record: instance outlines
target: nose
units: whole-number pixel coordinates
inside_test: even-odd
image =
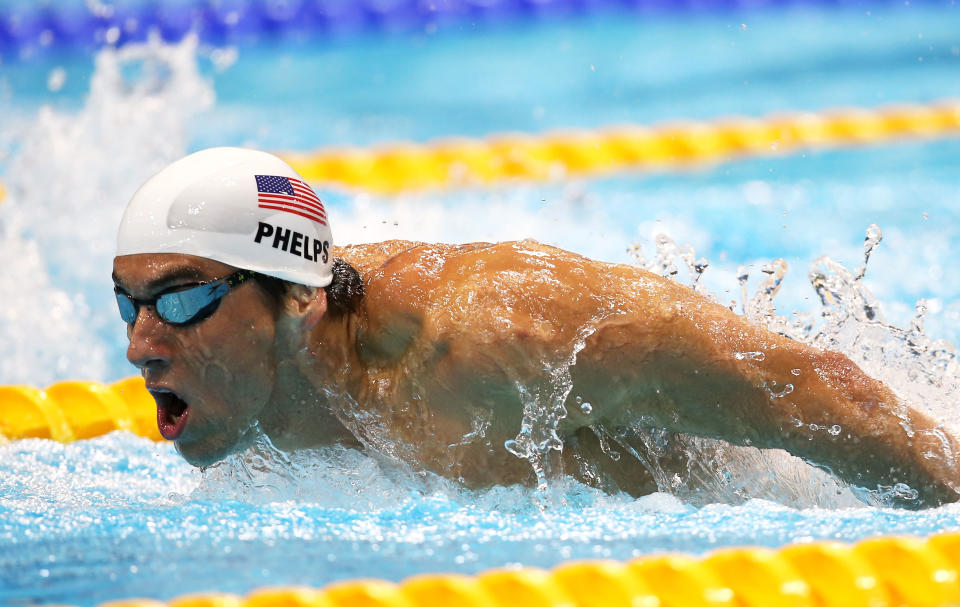
[[[141,305],[134,323],[128,326],[127,330],[129,342],[126,354],[128,361],[143,372],[156,372],[169,365],[171,358],[171,349],[165,325],[150,305]]]

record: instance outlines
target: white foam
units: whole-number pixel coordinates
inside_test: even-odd
[[[0,293],[4,301],[0,324],[5,338],[3,358],[0,362],[0,383],[20,382],[43,384],[62,378],[104,379],[108,374],[107,357],[110,346],[101,333],[122,334],[122,325],[104,312],[113,307],[110,276],[117,224],[127,201],[146,178],[187,151],[189,119],[213,104],[213,88],[196,71],[196,41],[189,38],[174,46],[157,41],[98,52],[87,101],[78,113],[41,107],[35,116],[13,127],[18,143],[4,174],[9,195],[0,207],[0,267]]]
[[[0,383],[22,383],[42,386],[66,377],[99,378],[107,374],[104,349],[98,337],[90,327],[92,314],[82,295],[70,295],[68,291],[52,284],[46,262],[37,242],[23,239],[15,222],[0,224],[0,266],[4,267],[0,279],[0,333],[3,337],[3,353],[0,357]]]

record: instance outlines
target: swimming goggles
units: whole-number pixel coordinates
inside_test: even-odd
[[[240,284],[255,274],[249,270],[239,270],[229,276],[188,288],[161,293],[153,298],[135,298],[115,288],[115,293],[121,317],[126,323],[132,325],[138,317],[140,306],[149,305],[154,307],[159,318],[168,324],[183,326],[202,321],[214,313],[223,297],[227,295],[231,288]]]

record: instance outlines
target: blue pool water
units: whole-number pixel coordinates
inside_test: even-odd
[[[916,6],[793,7],[624,19],[610,15],[482,28],[325,41],[272,41],[225,49],[159,44],[94,55],[53,50],[25,59],[4,56],[0,65],[0,169],[10,195],[0,206],[0,348],[0,382],[40,385],[66,378],[113,380],[130,374],[109,280],[115,226],[129,194],[151,173],[188,151],[214,144],[250,145],[276,150],[493,133],[721,117],[960,97],[960,17],[955,5],[927,3]],[[134,595],[164,599],[195,590],[247,591],[264,584],[311,584],[367,575],[396,579],[421,571],[474,571],[514,563],[549,566],[570,558],[625,558],[669,549],[699,553],[725,545],[776,545],[819,538],[851,540],[880,533],[924,534],[960,527],[956,506],[913,512],[865,504],[828,476],[782,454],[735,449],[702,476],[685,478],[675,495],[660,493],[640,499],[606,495],[558,478],[545,494],[513,486],[472,493],[366,454],[333,451],[300,454],[291,462],[265,447],[200,474],[182,462],[170,446],[115,434],[69,445],[31,440],[0,446],[0,602],[16,605],[58,601],[81,605]],[[957,343],[960,300],[954,267],[960,248],[960,141],[947,139],[741,161],[682,172],[381,197],[322,187],[338,243],[397,238],[446,241],[497,240],[531,237],[607,261],[632,262],[625,250],[638,242],[649,259],[660,232],[711,261],[704,280],[721,301],[742,301],[737,268],[750,271],[749,293],[758,287],[761,266],[781,256],[791,268],[777,301],[780,313],[819,313],[819,303],[805,276],[815,258],[828,254],[852,270],[862,262],[864,232],[875,222],[885,234],[864,278],[891,325],[907,329],[919,298],[927,300],[926,335]],[[867,355],[856,338],[870,327],[846,326],[840,349],[957,428],[953,406],[959,384],[954,366],[941,373],[933,386],[915,379],[933,367],[928,360]]]
[[[581,486],[557,486],[550,507],[540,511],[528,490],[511,487],[471,495],[441,482],[418,482],[386,472],[366,457],[347,454],[326,454],[320,458],[327,470],[301,478],[295,492],[275,478],[247,491],[213,481],[196,495],[197,475],[168,447],[126,435],[118,434],[68,446],[32,440],[0,448],[3,481],[0,568],[0,600],[9,605],[60,602],[86,605],[122,596],[174,597],[191,591],[246,592],[261,585],[292,584],[320,585],[337,580],[371,576],[397,580],[419,572],[476,572],[497,566],[522,564],[549,567],[569,559],[596,558],[625,559],[663,551],[703,552],[721,546],[754,545],[775,547],[792,542],[826,538],[850,541],[889,532],[924,535],[958,527],[960,509],[953,505],[920,512],[859,507],[842,509],[797,508],[759,499],[736,505],[717,503],[695,508],[661,492],[635,501],[627,496],[606,496]]]

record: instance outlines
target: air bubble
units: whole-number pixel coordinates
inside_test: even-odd
[[[738,352],[734,354],[735,358],[739,360],[754,360],[761,361],[765,360],[765,353],[761,351],[756,351],[752,352]]]
[[[581,411],[588,416],[591,412],[592,414],[593,409],[592,405],[588,402],[583,402],[580,406]]]
[[[796,368],[791,370],[791,374],[795,376],[799,376],[801,374],[801,370],[798,368]]]
[[[831,426],[828,429],[828,433],[833,436],[838,436],[842,430],[841,426],[836,424]]]

